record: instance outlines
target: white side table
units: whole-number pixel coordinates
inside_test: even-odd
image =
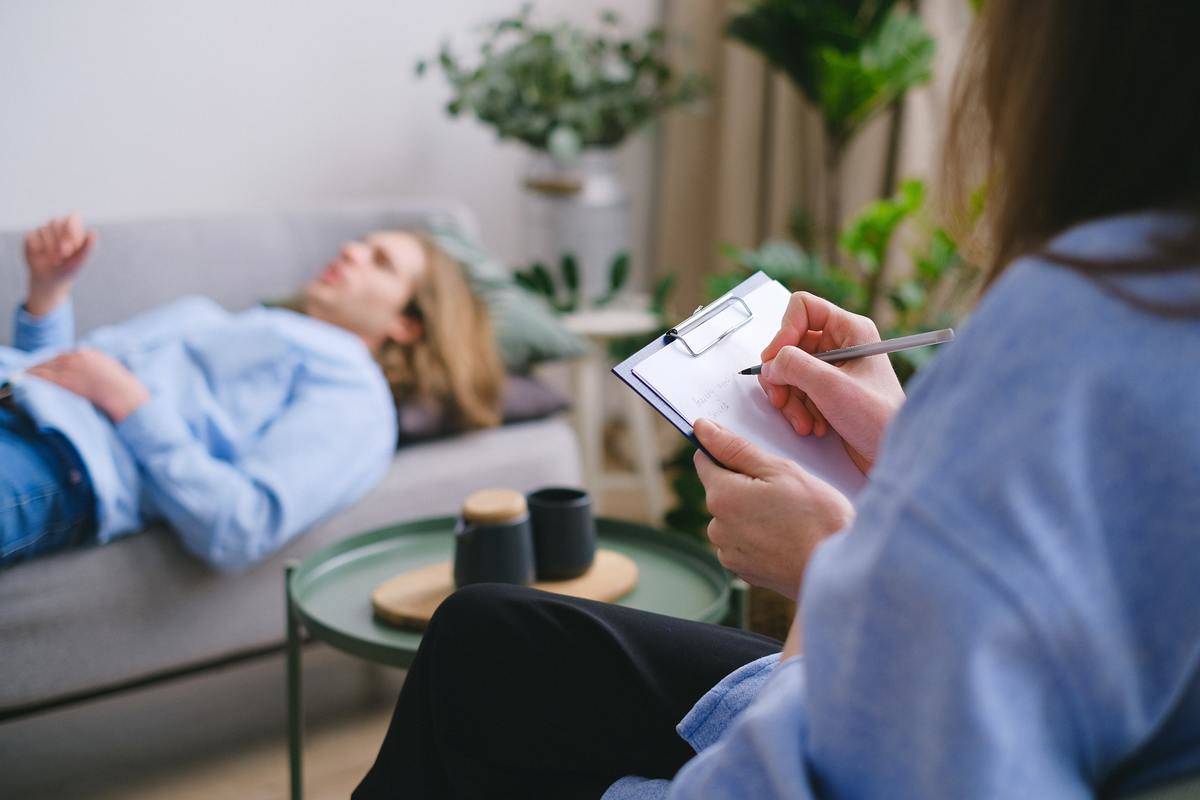
[[[650,336],[661,332],[661,324],[657,314],[643,308],[618,307],[586,310],[565,314],[562,319],[567,329],[589,340],[589,353],[572,365],[577,425],[583,451],[585,479],[599,506],[605,489],[635,487],[643,491],[652,524],[660,522],[666,510],[661,463],[653,427],[653,409],[612,375],[607,346],[611,340],[631,336]],[[625,401],[634,447],[637,470],[635,474],[605,472],[603,451],[604,393],[608,387],[618,387]]]

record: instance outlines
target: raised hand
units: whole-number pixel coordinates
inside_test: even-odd
[[[25,255],[30,279],[26,310],[37,316],[46,315],[69,297],[72,282],[95,244],[95,230],[85,231],[78,214],[73,213],[67,216],[53,219],[27,234],[25,238]]]
[[[849,346],[881,341],[876,326],[869,318],[854,314],[810,293],[800,292],[793,294],[779,331],[762,354],[764,366],[759,379],[772,405],[780,410],[798,435],[824,435],[831,426],[843,439],[852,458],[865,474],[876,460],[886,426],[905,399],[904,393],[886,355],[855,359],[836,365],[817,360],[812,354]]]

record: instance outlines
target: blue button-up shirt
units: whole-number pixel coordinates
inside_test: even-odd
[[[1200,316],[1181,318],[1147,312],[1071,269],[1032,259],[1016,265],[994,286],[963,333],[916,382],[891,428],[852,527],[821,544],[807,570],[801,603],[806,656],[780,663],[775,655],[740,669],[707,694],[680,725],[679,732],[699,752],[671,781],[625,778],[609,789],[605,800],[756,798],[1092,798],[1097,791],[1118,794],[1200,769]],[[1052,247],[1080,258],[1143,257],[1161,233],[1178,233],[1186,221],[1151,214],[1091,223],[1064,235]],[[1121,290],[1168,304],[1200,304],[1200,269],[1116,280]]]
[[[190,296],[120,324],[98,329],[78,343],[118,358],[149,388],[151,399],[117,426],[85,400],[56,385],[24,373],[24,369],[75,345],[70,303],[39,319],[17,310],[14,348],[0,348],[0,378],[14,381],[16,401],[43,427],[61,431],[79,451],[95,490],[100,542],[140,529],[150,520],[165,518],[189,550],[219,568],[240,568],[266,555],[314,523],[357,500],[387,473],[397,435],[394,408],[387,383],[363,342],[345,330],[287,310],[262,308],[232,314],[206,298]]]

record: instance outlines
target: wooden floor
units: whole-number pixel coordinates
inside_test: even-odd
[[[289,797],[286,744],[281,737],[235,752],[217,753],[204,758],[180,763],[173,769],[144,780],[132,775],[92,795],[105,800],[147,800],[165,798],[176,800],[211,800],[215,798],[245,798],[249,800],[283,800]],[[318,800],[346,799],[366,772],[386,731],[391,705],[387,708],[366,710],[335,724],[326,724],[311,732],[305,749],[306,769],[306,797]]]
[[[289,795],[284,660],[282,654],[0,725],[0,799],[81,798],[172,798],[283,798]],[[380,745],[404,672],[367,664],[318,643],[304,648],[306,722],[305,764],[310,798],[345,798],[367,769]]]
[[[68,709],[0,725],[0,798],[24,800],[90,798],[106,800],[215,800],[277,800],[289,796],[283,656],[279,655]],[[306,648],[304,658],[306,720],[305,763],[306,797],[315,800],[347,798],[372,763],[383,737],[404,672],[366,664],[317,643]],[[631,519],[644,518],[640,492],[608,495],[606,514]]]
[[[94,796],[106,800],[148,800],[162,798],[177,800],[210,800],[214,798],[245,798],[249,800],[283,800],[289,797],[286,744],[281,736],[235,752],[216,753],[201,759],[180,763],[173,769],[146,780],[132,779],[99,792]],[[346,799],[369,768],[386,730],[391,710],[389,702],[386,707],[363,710],[345,719],[310,728],[305,750],[305,796],[314,800]]]

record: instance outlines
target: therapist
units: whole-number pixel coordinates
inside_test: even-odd
[[[964,56],[945,153],[952,199],[987,186],[988,289],[964,331],[915,382],[906,401],[883,356],[827,366],[809,353],[878,339],[874,325],[808,294],[796,295],[764,357],[763,387],[799,436],[836,429],[870,479],[855,508],[824,482],[709,423],[697,422],[696,435],[725,467],[696,456],[714,520],[708,532],[724,565],[750,580],[801,600],[786,646],[743,632],[511,587],[469,587],[451,596],[434,617],[407,680],[378,759],[355,796],[483,797],[630,798],[1087,798],[1127,793],[1200,770],[1200,108],[1200,4],[1128,0],[986,1]]]

